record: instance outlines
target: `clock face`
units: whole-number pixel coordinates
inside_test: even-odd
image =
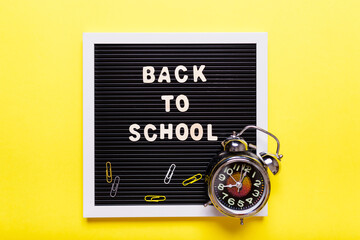
[[[229,210],[240,211],[248,210],[262,203],[264,196],[267,192],[265,188],[267,187],[263,174],[259,170],[255,165],[250,162],[236,161],[222,167],[214,174],[213,189],[214,198],[216,198],[218,203]]]

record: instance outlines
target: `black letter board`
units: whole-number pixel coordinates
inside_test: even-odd
[[[267,98],[266,59],[267,37],[264,33],[170,34],[157,34],[84,34],[84,217],[210,216],[221,215],[211,206],[206,208],[202,205],[208,201],[207,190],[204,180],[204,174],[208,163],[221,149],[220,142],[234,131],[238,131],[246,125],[257,125],[267,128]],[[248,131],[245,137],[251,142],[266,149],[266,137],[260,143],[255,132]],[[203,178],[184,187],[183,181],[197,174]],[[170,167],[173,171],[171,178],[164,181]]]

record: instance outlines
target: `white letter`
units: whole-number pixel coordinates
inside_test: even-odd
[[[185,72],[187,71],[187,68],[185,66],[181,65],[180,65],[176,67],[175,70],[175,76],[176,80],[180,83],[185,83],[187,81],[188,77],[187,75],[183,75],[185,76],[182,78],[180,78],[179,73],[180,69],[181,70]]]
[[[186,124],[182,123],[181,123],[177,125],[176,130],[176,135],[179,140],[182,141],[186,140],[188,136],[188,128]],[[184,134],[182,136],[181,133],[181,128],[185,129],[184,130]]]
[[[146,83],[153,83],[155,79],[154,73],[155,71],[154,67],[150,66],[145,66],[147,67],[143,67],[143,82]],[[150,76],[150,79],[147,77]]]
[[[207,126],[207,140],[210,141],[217,141],[218,139],[218,137],[216,136],[212,136],[212,126],[213,125],[209,124]]]
[[[168,139],[172,139],[173,133],[173,126],[172,124],[168,124],[168,129],[165,129],[165,125],[164,124],[160,124],[160,139],[165,139],[165,134],[168,134]]]
[[[135,135],[137,137],[131,136],[130,135],[129,139],[134,142],[138,141],[140,139],[140,135],[136,130],[140,129],[140,126],[137,124],[133,124],[131,125],[130,125],[129,129],[130,133]]]
[[[200,76],[200,79],[204,82],[206,82],[207,81],[205,77],[202,72],[204,70],[205,66],[206,65],[201,65],[199,69],[198,70],[196,65],[194,65],[193,68],[194,82],[197,82],[197,80]]]
[[[158,82],[162,82],[164,80],[169,83],[171,82],[170,80],[170,76],[169,71],[167,67],[163,67],[159,76],[158,81]]]
[[[184,95],[179,95],[176,99],[176,105],[177,109],[181,112],[186,112],[188,110],[189,106],[189,102],[188,98]],[[184,103],[184,107],[181,107],[180,101],[182,100]]]
[[[173,95],[164,95],[160,97],[162,98],[160,99],[165,100],[165,110],[166,112],[170,112],[170,100],[174,99]]]
[[[147,124],[144,129],[144,135],[146,140],[151,142],[156,140],[157,136],[157,134],[153,134],[152,138],[151,136],[150,138],[148,134],[148,129],[155,130],[156,130],[156,127],[152,124]]]
[[[202,126],[198,123],[196,123],[192,125],[190,129],[190,134],[193,140],[197,141],[201,140],[201,139],[203,135],[203,130]],[[195,129],[198,129],[198,133],[199,132],[197,136],[195,134]]]

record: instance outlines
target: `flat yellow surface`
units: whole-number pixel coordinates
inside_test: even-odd
[[[223,239],[360,239],[360,192],[359,188],[360,168],[359,150],[360,120],[360,1],[334,1],[330,0],[316,1],[280,1],[276,0],[266,1],[255,0],[249,1],[200,1],[188,0],[176,1],[72,0],[50,1],[10,1],[0,0],[0,239]],[[269,202],[269,217],[250,219],[240,228],[239,221],[227,218],[99,219],[87,220],[82,217],[82,32],[268,32],[269,102],[269,129],[279,137],[282,143],[281,151],[285,156],[280,174],[272,179],[272,192]],[[271,149],[276,146],[271,142]]]

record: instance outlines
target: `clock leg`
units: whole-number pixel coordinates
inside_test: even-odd
[[[205,206],[203,207],[208,207],[206,206],[213,204],[211,203],[213,202],[209,201],[203,205]]]

